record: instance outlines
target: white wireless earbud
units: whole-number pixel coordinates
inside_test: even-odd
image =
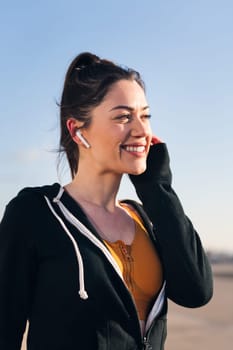
[[[88,142],[86,140],[82,135],[79,129],[78,131],[77,129],[76,134],[78,137],[82,142],[85,146],[86,148],[90,148],[90,146]]]

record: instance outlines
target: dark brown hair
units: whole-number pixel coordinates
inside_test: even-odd
[[[130,80],[134,80],[145,90],[144,82],[142,80],[139,73],[131,69],[117,65],[111,61],[104,59],[100,59],[97,55],[86,52],[78,55],[71,63],[66,74],[60,105],[60,142],[59,149],[60,155],[65,152],[70,168],[72,179],[77,172],[78,168],[79,153],[77,145],[72,139],[66,125],[67,119],[72,117],[83,123],[83,128],[87,128],[91,121],[90,113],[92,109],[96,107],[101,103],[113,84],[122,79]]]

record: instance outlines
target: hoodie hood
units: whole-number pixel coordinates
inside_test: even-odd
[[[44,196],[48,197],[51,200],[57,195],[61,186],[59,183],[53,183],[52,185],[48,185],[36,187],[26,187],[21,190],[18,194],[18,196],[25,196],[28,194],[35,193],[33,194],[37,195],[42,198]]]

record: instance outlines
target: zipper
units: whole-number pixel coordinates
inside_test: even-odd
[[[143,350],[152,350],[152,346],[151,345],[147,339],[147,337],[143,337]]]
[[[161,310],[164,303],[165,297],[165,290],[166,282],[165,280],[161,289],[151,310],[147,318],[145,326],[145,334],[148,332]]]
[[[143,337],[143,350],[152,350],[152,346],[149,341],[149,338],[152,327],[156,319],[154,319],[151,325],[150,326],[150,327],[146,333]]]
[[[158,315],[162,308],[162,307],[164,300],[164,294],[166,282],[165,281],[160,292],[148,316],[147,321],[145,325],[145,333],[143,337],[143,350],[152,350],[152,346],[148,340],[151,332],[151,330],[153,327],[153,325],[156,321]],[[155,313],[153,315],[153,310],[154,308],[157,309]]]

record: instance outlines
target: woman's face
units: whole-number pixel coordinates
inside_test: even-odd
[[[91,115],[92,120],[90,126],[86,129],[82,129],[82,134],[91,146],[85,153],[85,158],[90,156],[92,167],[103,173],[109,172],[119,174],[127,173],[136,175],[145,171],[146,167],[146,159],[150,147],[152,135],[149,119],[149,109],[143,89],[138,84],[136,81],[121,80],[111,86],[110,90],[105,97],[101,104],[92,110]]]

